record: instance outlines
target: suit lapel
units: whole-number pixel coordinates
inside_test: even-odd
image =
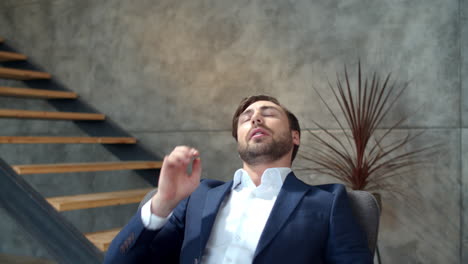
[[[202,218],[200,240],[200,249],[202,253],[210,236],[212,227],[220,206],[225,197],[231,189],[233,181],[231,181],[224,184],[214,188],[208,191],[206,197],[203,209]]]
[[[292,171],[286,179],[274,205],[271,212],[261,236],[255,252],[254,259],[266,247],[282,228],[303,197],[309,189],[307,185],[298,180]]]

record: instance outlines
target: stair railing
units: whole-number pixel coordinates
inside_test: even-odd
[[[81,264],[85,263],[94,264],[102,263],[103,259],[103,253],[98,250],[79,230],[58,212],[30,185],[8,165],[5,161],[0,158],[0,204],[12,218],[43,245],[58,263],[77,264]]]

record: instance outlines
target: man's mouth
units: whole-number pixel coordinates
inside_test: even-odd
[[[252,130],[249,135],[249,139],[253,139],[258,138],[265,136],[267,136],[270,134],[264,129],[260,128],[256,128]]]

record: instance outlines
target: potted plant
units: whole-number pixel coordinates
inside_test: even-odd
[[[323,133],[319,135],[309,130],[312,142],[303,147],[300,156],[306,161],[310,161],[313,165],[303,169],[333,177],[343,182],[350,188],[356,190],[364,190],[375,193],[384,190],[400,192],[400,188],[395,188],[394,184],[388,183],[390,178],[404,175],[410,173],[416,164],[421,164],[423,156],[421,154],[433,147],[425,147],[409,150],[405,149],[411,141],[420,136],[423,132],[412,135],[408,132],[405,136],[394,139],[389,137],[408,117],[404,116],[387,128],[380,128],[381,123],[393,108],[395,104],[407,88],[408,84],[399,84],[395,81],[391,81],[391,74],[386,75],[382,80],[375,71],[370,78],[363,78],[361,71],[361,64],[358,63],[357,79],[354,88],[349,77],[346,65],[344,69],[344,80],[337,74],[336,85],[334,86],[329,82],[329,86],[339,107],[340,112],[334,112],[329,104],[314,86],[317,94],[340,128],[341,136],[315,122],[314,123]],[[345,122],[339,120],[340,115],[344,116]],[[380,194],[376,198],[380,201]]]

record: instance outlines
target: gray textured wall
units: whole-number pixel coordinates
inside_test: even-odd
[[[50,72],[61,82],[118,123],[158,154],[168,153],[176,144],[188,144],[201,149],[205,177],[228,179],[240,164],[235,151],[235,143],[230,136],[230,118],[239,100],[249,94],[266,93],[276,96],[298,116],[304,129],[315,129],[312,119],[329,128],[337,127],[311,88],[312,83],[326,94],[326,82],[345,63],[354,68],[359,57],[368,71],[375,68],[382,72],[392,71],[398,79],[411,82],[410,87],[388,120],[389,124],[403,114],[412,114],[396,133],[416,133],[422,129],[427,133],[408,148],[416,148],[436,141],[443,145],[427,166],[415,168],[415,174],[395,181],[405,196],[384,192],[384,209],[381,222],[380,247],[384,263],[468,263],[468,210],[463,210],[463,204],[468,204],[468,176],[463,172],[468,164],[468,122],[467,83],[468,7],[465,0],[398,0],[248,1],[195,1],[191,0],[139,1],[3,0],[0,4],[0,34]],[[1,156],[11,162],[37,162],[45,160],[82,160],[100,158],[112,159],[102,148],[86,146],[43,146],[37,156],[24,158],[31,146],[1,146]],[[69,178],[84,188],[66,188],[65,192],[88,192],[110,186],[118,190],[143,184],[134,182],[131,174],[121,174],[122,180],[115,181],[112,175],[73,175],[63,181],[47,175],[29,177],[33,184],[47,194],[56,190],[55,185],[66,185]],[[54,134],[74,134],[81,133],[67,123],[39,121],[26,123],[22,121],[1,121],[2,135],[33,133]],[[102,226],[102,219],[126,210],[119,207],[100,213],[85,213],[69,216],[73,221],[88,218],[80,228],[85,231]],[[21,101],[17,99],[2,99],[1,106],[34,109],[48,109],[48,105],[35,101]],[[321,177],[300,173],[301,178],[310,183],[330,181]],[[2,248],[11,248],[6,243],[2,241]],[[307,144],[308,139],[305,135],[302,143]]]

